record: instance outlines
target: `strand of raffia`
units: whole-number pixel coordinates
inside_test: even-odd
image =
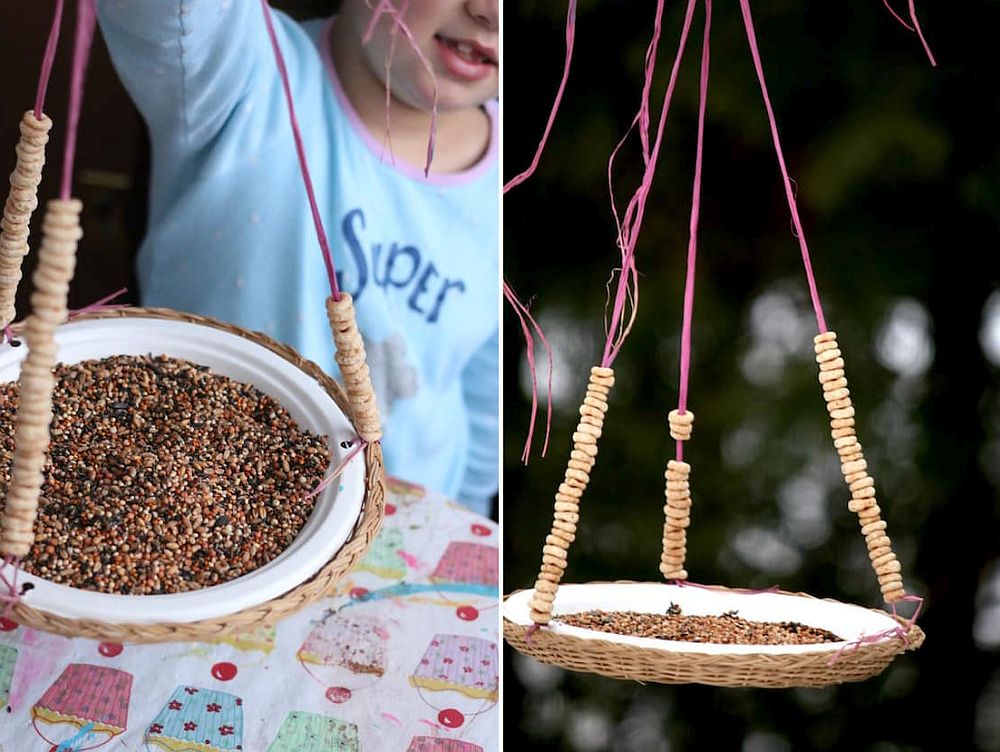
[[[348,397],[354,410],[357,430],[362,439],[370,444],[381,439],[381,425],[376,396],[371,380],[363,341],[358,328],[351,296],[339,289],[332,255],[323,223],[310,174],[304,144],[295,110],[286,64],[280,47],[267,0],[261,0],[262,11],[283,89],[299,165],[332,294],[326,301],[327,312],[336,350],[336,357]]]
[[[570,544],[575,540],[580,501],[589,481],[591,471],[595,463],[605,415],[608,408],[607,400],[614,381],[614,369],[600,367],[592,367],[585,397],[579,409],[580,420],[572,437],[573,445],[562,482],[555,496],[553,523],[542,550],[542,562],[530,605],[530,616],[535,624],[546,624],[552,619],[552,605],[567,562]]]
[[[34,539],[33,529],[49,440],[49,426],[52,415],[53,368],[57,358],[54,330],[66,319],[68,287],[75,269],[77,244],[82,234],[78,221],[82,205],[78,200],[65,201],[60,199],[49,202],[43,225],[43,235],[38,264],[33,276],[34,290],[31,296],[32,313],[24,324],[23,332],[29,348],[26,359],[22,364],[19,384],[20,402],[15,424],[13,468],[5,505],[0,553],[21,558],[27,554]]]
[[[683,443],[691,438],[695,414],[687,409],[691,354],[691,334],[695,289],[695,276],[703,158],[704,132],[710,64],[711,0],[705,0],[705,21],[700,76],[700,92],[695,166],[693,183],[682,328],[678,408],[669,412],[668,419],[671,437],[676,441],[676,458],[669,461],[665,476],[666,481],[662,548],[660,571],[666,580],[687,580],[688,574],[684,567],[686,555],[686,531],[690,524],[690,512],[692,504],[690,489],[690,465],[684,461]]]
[[[634,258],[636,246],[659,155],[668,115],[693,16],[696,0],[688,0],[680,41],[663,99],[657,129],[657,133],[644,168],[642,180],[624,212],[618,235],[618,244],[621,254],[621,269],[601,364],[607,368],[612,365],[629,331],[628,327],[619,333],[618,326],[623,317],[630,285],[637,286],[638,275]],[[652,76],[652,67],[647,66],[646,77]],[[610,173],[614,157],[614,151],[608,165]],[[657,14],[662,10],[662,2],[658,2]],[[644,97],[649,91],[649,86],[644,86]],[[649,107],[644,102],[640,107]]]

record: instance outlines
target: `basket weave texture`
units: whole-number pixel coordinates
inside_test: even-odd
[[[269,625],[332,593],[336,585],[365,555],[379,531],[384,515],[386,487],[381,444],[371,443],[365,447],[366,491],[360,516],[349,538],[331,560],[311,578],[276,598],[231,615],[196,622],[176,623],[122,624],[93,619],[73,619],[42,611],[30,606],[30,593],[15,605],[10,615],[16,622],[25,626],[67,636],[121,642],[144,643],[211,640],[252,625]],[[144,318],[180,321],[221,330],[241,337],[262,346],[288,361],[317,381],[355,425],[355,416],[341,387],[315,363],[305,359],[293,349],[264,335],[207,317],[158,308],[123,308],[90,313],[77,317],[73,321],[108,318]]]
[[[836,654],[827,649],[780,655],[757,653],[734,655],[697,653],[641,647],[597,639],[589,639],[563,633],[557,634],[546,628],[537,629],[528,637],[529,626],[514,623],[505,618],[503,626],[505,640],[517,650],[542,662],[575,671],[598,674],[614,678],[669,684],[695,683],[727,687],[785,688],[792,687],[819,687],[864,680],[881,673],[898,654],[918,648],[926,636],[917,625],[910,626],[905,643],[900,637],[850,647],[841,652],[831,666],[831,660]],[[809,594],[780,592],[784,594],[812,599]],[[726,591],[731,589],[717,586],[711,589]]]

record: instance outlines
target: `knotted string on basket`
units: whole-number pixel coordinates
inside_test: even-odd
[[[517,316],[526,345],[526,358],[531,377],[532,386],[531,390],[532,394],[528,431],[521,457],[522,461],[527,464],[530,453],[538,407],[537,373],[535,363],[534,340],[532,329],[536,332],[546,352],[548,363],[547,400],[545,437],[541,456],[545,456],[549,444],[552,414],[552,389],[553,359],[550,345],[541,328],[530,312],[527,305],[521,302],[511,286],[504,279],[503,286],[504,296]]]
[[[3,613],[4,618],[8,617],[15,606],[20,600],[21,594],[17,586],[17,581],[20,564],[20,557],[10,555],[6,555],[0,565],[0,585],[6,589],[6,593],[0,590],[0,601],[6,604]],[[9,578],[4,574],[4,570],[10,566],[13,570],[13,575]]]
[[[892,637],[898,637],[903,643],[904,647],[909,647],[909,633],[915,625],[924,603],[924,599],[914,595],[905,595],[898,601],[916,602],[917,606],[912,616],[901,625],[869,635],[865,635],[845,643],[831,658],[827,665],[832,666],[848,651],[855,652],[860,649],[863,645],[876,643]],[[895,601],[891,604],[893,617],[898,619],[897,606]]]
[[[340,477],[352,460],[368,446],[368,442],[363,439],[358,435],[346,443],[354,447],[337,466],[330,475],[325,478],[309,493],[304,498],[309,499],[317,495],[327,488],[335,480]]]
[[[128,292],[128,287],[123,287],[113,293],[105,296],[96,301],[81,308],[70,310],[67,315],[67,321],[71,321],[81,316],[91,313],[110,310],[115,310],[128,307],[128,304],[111,304],[112,301]],[[14,331],[12,326],[9,324],[4,327],[2,341],[14,346],[20,346],[20,341],[16,340]]]

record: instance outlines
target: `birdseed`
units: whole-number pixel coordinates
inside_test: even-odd
[[[24,570],[53,582],[101,592],[134,595],[177,593],[224,583],[259,568],[281,554],[297,536],[313,510],[315,498],[304,498],[323,478],[332,456],[325,438],[300,429],[280,404],[250,385],[208,372],[208,367],[164,356],[116,356],[55,367],[54,416],[33,548],[22,563]],[[18,383],[0,383],[0,491],[5,499],[11,475]]]
[[[718,616],[681,615],[679,608],[673,605],[667,614],[593,611],[558,616],[557,621],[570,626],[619,635],[699,643],[757,645],[787,645],[810,644],[841,641],[840,637],[826,630],[788,621],[779,623],[745,620],[733,612]]]

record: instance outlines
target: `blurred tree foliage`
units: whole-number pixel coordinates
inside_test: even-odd
[[[941,66],[931,69],[916,38],[897,24],[879,2],[811,3],[774,0],[754,7],[761,52],[828,319],[843,344],[862,439],[910,591],[926,596],[926,645],[871,681],[824,690],[773,691],[649,686],[548,669],[505,649],[505,748],[509,750],[865,750],[1000,749],[1000,301],[1000,200],[997,69],[987,31],[1000,23],[1000,4],[982,2],[972,9],[920,2],[921,23]],[[687,567],[694,581],[745,586],[780,586],[875,607],[882,605],[829,438],[809,343],[815,327],[737,3],[715,3],[690,403],[699,418],[688,451],[695,497]],[[556,409],[550,454],[519,463],[528,414],[523,346],[513,314],[505,315],[504,560],[505,590],[531,586],[588,369],[600,359],[605,285],[617,258],[607,188],[607,156],[635,114],[654,6],[653,0],[580,1],[573,69],[564,103],[537,175],[504,199],[505,274],[545,327],[557,350]],[[636,256],[642,277],[638,323],[615,364],[618,378],[595,472],[585,498],[567,580],[657,579],[665,463],[672,452],[664,417],[676,403],[680,316],[693,161],[702,11],[698,10]],[[564,3],[521,0],[505,5],[505,174],[510,177],[530,162],[562,68]],[[669,3],[654,99],[658,105],[676,46],[684,4]],[[615,185],[622,201],[638,181],[639,160],[634,147],[620,163]]]

